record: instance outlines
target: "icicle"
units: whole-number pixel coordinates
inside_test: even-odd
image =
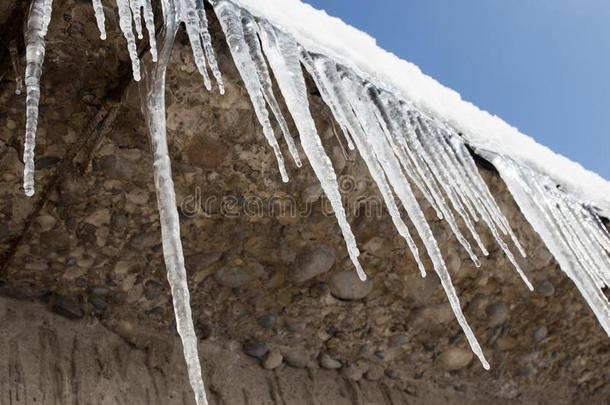
[[[399,145],[397,140],[396,129],[382,104],[379,94],[376,92],[371,95],[371,100],[377,109],[374,112],[377,119],[382,129],[388,143],[398,159],[404,171],[415,185],[419,188],[425,198],[435,211],[440,220],[443,216],[436,202],[423,183],[414,165],[408,155]]]
[[[130,7],[130,0],[116,0],[119,14],[119,26],[126,40],[129,54],[132,64],[133,77],[135,81],[139,81],[141,77],[140,74],[140,67],[138,54],[134,35],[132,29],[132,13]]]
[[[393,96],[386,92],[380,92],[377,108],[383,120],[385,120],[389,128],[391,136],[396,144],[392,147],[398,155],[402,156],[401,160],[405,166],[405,170],[412,173],[412,177],[414,182],[426,197],[435,210],[439,219],[443,219],[445,215],[443,211],[445,207],[445,203],[443,198],[433,177],[424,162],[420,162],[423,156],[417,155],[407,141],[407,136],[413,133],[410,123],[406,119],[399,102]]]
[[[42,5],[43,9],[42,20],[42,27],[41,31],[42,37],[45,37],[48,31],[48,27],[50,23],[52,12],[52,10],[53,0],[44,0]]]
[[[322,187],[331,204],[344,237],[348,252],[361,280],[366,280],[366,275],[358,260],[359,252],[356,241],[346,217],[345,211],[341,199],[337,178],[331,161],[325,152],[310,112],[307,92],[302,70],[299,61],[299,52],[296,43],[293,38],[275,29],[266,22],[260,21],[262,43],[268,60],[300,135],[301,144]]]
[[[251,15],[243,10],[241,14],[244,36],[246,42],[251,56],[254,62],[263,93],[265,99],[276,119],[284,136],[290,152],[297,166],[301,168],[302,164],[292,136],[289,131],[287,123],[281,111],[272,89],[272,83],[269,71],[263,55],[258,36],[256,23]]]
[[[482,201],[494,221],[504,234],[508,234],[513,243],[523,257],[526,258],[526,253],[516,237],[506,218],[501,211],[484,181],[480,175],[473,159],[460,137],[456,135],[450,138],[450,144],[457,158],[463,167],[467,176],[469,176],[476,189],[475,195]]]
[[[409,143],[408,148],[413,150],[421,161],[419,167],[425,167],[424,178],[430,178],[429,185],[432,186],[431,191],[435,198],[444,218],[447,222],[456,238],[468,254],[470,258],[477,267],[480,267],[480,262],[478,258],[472,250],[470,244],[462,234],[450,209],[446,205],[444,200],[440,195],[440,193],[432,179],[436,179],[454,207],[458,206],[452,193],[449,184],[442,171],[442,166],[437,163],[435,157],[429,154],[418,137],[416,129],[410,121],[411,118],[408,113],[404,120],[405,128]],[[470,225],[471,233],[476,234]]]
[[[178,16],[180,20],[185,24],[186,29],[192,49],[194,60],[199,72],[202,76],[204,81],[204,85],[208,91],[211,91],[211,83],[209,75],[207,71],[205,55],[201,39],[201,23],[198,11],[197,12],[195,0],[181,0],[177,2]]]
[[[157,61],[156,31],[156,30],[151,2],[151,0],[142,0],[143,16],[146,28],[148,33],[150,50],[152,61],[155,62]]]
[[[478,214],[483,220],[492,234],[492,235],[528,288],[533,291],[533,286],[516,260],[514,256],[498,232],[496,225],[503,227],[503,223],[507,222],[502,214],[494,214],[500,210],[493,200],[488,201],[482,191],[484,185],[478,184],[483,182],[479,175],[475,165],[474,172],[470,173],[458,160],[448,140],[445,136],[440,136],[441,147],[445,148],[445,156],[449,158],[448,166],[453,169],[454,178],[458,179],[460,187],[462,188],[461,193],[464,199],[471,200],[472,210],[475,206]],[[515,244],[520,248],[522,248],[518,242],[514,237]],[[453,140],[454,145],[459,141]],[[458,137],[448,134],[449,137]],[[474,181],[477,185],[473,184]]]
[[[105,15],[103,7],[101,0],[92,0],[93,7],[96,19],[97,24],[100,34],[100,39],[105,40],[107,36],[105,28]]]
[[[322,97],[333,113],[340,114],[341,118],[337,120],[348,146],[349,150],[354,150],[355,148],[353,141],[345,125],[347,119],[341,115],[342,113],[341,109],[336,105],[336,101],[327,93],[325,88],[318,86],[319,91],[323,92]],[[306,50],[299,46],[301,61],[310,75],[311,75],[316,83],[323,83],[319,73],[316,69],[311,55]],[[343,156],[346,156],[345,152]]]
[[[190,382],[198,405],[208,405],[198,354],[197,341],[192,319],[188,286],[180,235],[179,218],[172,176],[166,136],[165,91],[165,75],[178,27],[172,0],[163,0],[165,25],[163,44],[158,63],[145,66],[145,80],[141,87],[141,99],[154,154],[154,177],[160,218],[163,250],[172,295],[178,333],[180,334]]]
[[[100,39],[105,40],[107,36],[105,28],[105,16],[103,6],[101,0],[92,0],[93,7],[95,15],[98,28],[100,32]]]
[[[591,257],[587,257],[593,250],[598,257],[603,257],[605,248],[592,234],[596,233],[594,225],[597,220],[594,215],[583,207],[579,209],[580,215],[590,219],[586,220],[581,219],[570,224],[562,217],[579,204],[559,190],[546,178],[530,169],[524,167],[507,157],[496,155],[493,159],[493,164],[498,170],[527,220],[541,237],[547,247],[559,263],[560,267],[575,284],[593,311],[604,330],[610,337],[610,304],[601,289],[605,281],[599,274],[610,275],[610,266],[604,261],[596,262],[591,268]],[[581,246],[587,246],[589,251],[585,250]],[[610,287],[606,282],[605,288]]]
[[[278,143],[270,123],[267,108],[266,110],[265,100],[254,62],[248,51],[248,47],[245,40],[240,18],[240,12],[233,4],[225,0],[219,0],[214,5],[217,15],[226,37],[227,42],[237,68],[240,73],[252,102],[257,117],[263,129],[263,133],[269,144],[273,149],[277,160],[282,179],[285,183],[289,180],[284,163],[284,159]]]
[[[479,236],[468,214],[465,210],[461,202],[459,193],[456,193],[456,183],[457,179],[452,174],[450,164],[445,161],[441,148],[436,144],[436,140],[433,134],[419,113],[413,113],[413,122],[415,129],[415,133],[419,138],[419,144],[421,145],[426,157],[426,162],[444,191],[453,208],[458,214],[477,243],[484,255],[489,255]],[[469,243],[457,232],[456,236],[477,267],[480,267],[480,262],[478,258],[472,250]]]
[[[610,253],[610,233],[599,218],[593,211],[591,208],[588,207],[583,209],[587,210],[587,214],[583,215],[588,224],[586,225],[591,229],[595,239],[603,248],[606,252]]]
[[[35,139],[38,121],[38,117],[40,94],[40,80],[45,53],[45,46],[44,37],[47,31],[51,16],[51,12],[52,0],[34,0],[31,6],[28,18],[27,27],[25,34],[26,50],[26,62],[27,64],[25,73],[26,97],[26,129],[24,151],[24,186],[25,194],[30,197],[34,195],[34,174],[35,168],[34,159]]]
[[[206,57],[212,73],[216,80],[218,85],[220,94],[224,94],[225,90],[221,72],[220,72],[214,50],[213,49],[211,41],[211,37],[209,33],[207,16],[206,15],[203,0],[197,0],[196,7],[200,22],[200,37],[203,44]]]
[[[381,166],[374,156],[372,147],[362,129],[349,103],[348,98],[343,91],[335,63],[329,59],[318,55],[310,68],[316,70],[312,76],[324,100],[331,109],[336,120],[342,123],[349,131],[373,179],[377,185],[393,222],[398,232],[406,241],[415,259],[422,276],[425,277],[426,272],[419,256],[418,250],[401,216],[395,201],[394,196]]]
[[[408,183],[401,172],[400,165],[389,146],[385,141],[385,137],[380,133],[369,105],[365,102],[366,98],[365,93],[367,89],[363,88],[359,78],[355,77],[351,72],[343,69],[342,74],[343,87],[367,134],[377,158],[382,165],[391,184],[402,203],[424,244],[433,263],[434,268],[438,275],[458,322],[462,328],[473,351],[477,356],[485,369],[489,369],[489,364],[486,360],[479,343],[473,333],[462,312],[460,302],[435,239],[429,226]],[[354,136],[357,143],[359,136]],[[361,154],[363,149],[358,145]]]
[[[129,0],[130,7],[133,17],[134,24],[135,26],[138,39],[143,39],[142,19],[141,14],[142,6],[143,8],[142,0]]]
[[[20,95],[23,91],[23,80],[21,74],[21,70],[19,62],[19,56],[16,41],[12,39],[9,44],[9,50],[12,64],[15,76],[16,87],[15,88],[15,94]]]

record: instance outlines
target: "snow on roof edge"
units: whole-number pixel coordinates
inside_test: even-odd
[[[494,153],[507,155],[547,175],[581,201],[595,206],[603,216],[610,217],[610,182],[595,173],[542,145],[498,117],[478,108],[472,103],[462,100],[460,94],[426,75],[416,66],[379,47],[373,37],[345,23],[341,20],[298,0],[232,0],[256,16],[265,18],[278,27],[292,34],[298,42],[310,51],[324,54],[338,62],[354,69],[370,81],[393,91],[416,104],[420,108],[447,122],[462,132],[465,139],[472,147]]]

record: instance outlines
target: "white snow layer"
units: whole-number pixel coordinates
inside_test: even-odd
[[[508,124],[500,118],[480,109],[471,103],[462,100],[460,94],[444,86],[424,73],[416,66],[377,46],[375,39],[338,19],[299,0],[233,0],[256,16],[263,17],[275,25],[293,35],[297,41],[309,51],[323,54],[342,64],[354,69],[362,77],[415,103],[418,107],[441,119],[462,132],[469,145],[476,148],[510,156],[517,161],[544,173],[580,200],[597,207],[602,216],[610,217],[610,182],[569,159],[554,152]]]

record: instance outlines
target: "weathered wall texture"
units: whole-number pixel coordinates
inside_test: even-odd
[[[118,404],[141,405],[194,404],[184,369],[179,338],[167,334],[162,335],[142,330],[138,331],[136,341],[127,341],[110,331],[94,318],[73,321],[51,313],[43,305],[0,298],[0,320],[5,330],[0,337],[0,404],[37,404],[54,405],[77,404],[114,405]],[[424,383],[419,391],[416,384],[406,391],[392,388],[386,381],[355,381],[344,378],[334,371],[291,368],[283,368],[272,371],[262,370],[258,362],[242,354],[238,347],[216,341],[206,341],[199,346],[205,361],[208,388],[211,404],[293,404],[297,405],[330,404],[342,405],[363,404],[402,404],[406,403],[443,404],[449,398],[460,404],[475,403],[484,404],[493,397],[485,396],[471,401],[467,393],[454,391],[451,387],[432,388]]]
[[[465,312],[493,367],[488,373],[473,359],[434,274],[422,281],[406,247],[385,212],[374,216],[378,194],[359,156],[352,154],[344,160],[326,109],[313,89],[310,100],[320,133],[342,181],[353,229],[363,251],[363,264],[372,280],[364,286],[357,281],[333,216],[324,215],[325,202],[310,166],[290,167],[291,183],[281,183],[272,152],[265,142],[216,20],[210,13],[214,42],[227,86],[227,95],[209,94],[203,88],[183,34],[176,44],[168,77],[168,129],[195,320],[214,404],[294,404],[515,403],[604,403],[610,395],[610,344],[585,303],[528,225],[494,171],[482,162],[481,171],[531,257],[522,264],[538,289],[530,294],[486,231],[481,230],[492,252],[479,270],[470,263],[444,223],[437,221],[422,200],[459,292]],[[89,1],[55,0],[54,13],[48,35],[37,149],[37,193],[32,200],[23,196],[21,186],[24,98],[15,96],[13,77],[7,59],[0,62],[0,292],[6,296],[42,303],[57,315],[49,315],[42,305],[2,300],[0,339],[0,404],[84,404],[191,403],[174,330],[172,305],[163,265],[149,146],[140,111],[137,85],[130,80],[129,61],[114,17],[108,19],[109,40],[101,43]],[[279,215],[278,199],[296,209],[298,215]]]

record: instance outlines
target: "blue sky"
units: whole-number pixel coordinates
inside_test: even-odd
[[[417,65],[427,74],[461,93],[463,98],[497,115],[555,151],[610,179],[610,0],[307,0],[303,0],[374,36],[380,46]]]

